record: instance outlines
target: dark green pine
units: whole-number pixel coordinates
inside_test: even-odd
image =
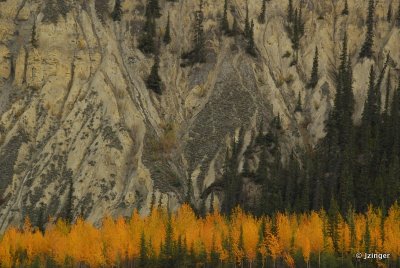
[[[309,83],[309,87],[311,88],[315,88],[317,84],[319,79],[318,75],[318,71],[319,57],[318,47],[316,47],[315,50],[315,52],[313,60],[313,64],[312,68],[311,77]]]
[[[156,93],[160,95],[162,94],[162,83],[161,79],[159,75],[159,60],[158,51],[155,56],[154,63],[151,69],[151,71],[146,83],[148,88],[153,90]]]
[[[368,10],[367,23],[367,30],[365,40],[362,46],[361,50],[359,54],[359,58],[372,58],[373,54],[374,36],[373,28],[374,26],[374,15],[375,9],[374,0],[369,0]]]
[[[167,23],[164,36],[163,38],[163,42],[166,44],[169,44],[171,42],[170,27],[170,16],[168,12]]]
[[[116,0],[115,4],[114,9],[111,15],[114,21],[121,21],[122,13],[121,0]]]
[[[267,0],[262,0],[262,3],[261,10],[260,14],[258,18],[259,23],[264,24],[266,21],[266,4]]]
[[[230,32],[229,27],[228,17],[227,12],[228,4],[228,0],[225,0],[224,5],[223,16],[221,22],[221,30],[225,33],[223,34],[228,34]]]

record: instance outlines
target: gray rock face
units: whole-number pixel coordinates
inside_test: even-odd
[[[157,28],[163,29],[170,12],[172,43],[161,47],[160,75],[165,87],[163,95],[159,97],[145,87],[145,82],[153,62],[152,56],[143,55],[136,47],[144,20],[144,1],[123,1],[123,18],[121,22],[113,22],[109,15],[114,4],[113,0],[80,1],[76,0],[60,0],[53,8],[48,6],[49,1],[0,0],[0,128],[0,233],[10,224],[20,224],[27,215],[36,224],[44,224],[49,216],[75,217],[82,216],[96,223],[106,214],[129,216],[135,208],[146,215],[154,192],[157,201],[175,210],[184,199],[187,179],[193,180],[195,202],[199,205],[209,192],[208,187],[220,177],[227,144],[243,128],[245,139],[242,154],[261,121],[266,125],[279,114],[282,120],[283,132],[281,139],[284,159],[292,149],[312,148],[324,134],[324,122],[335,97],[335,87],[331,74],[332,68],[337,64],[343,32],[347,29],[354,73],[354,91],[356,99],[355,121],[359,120],[365,98],[368,69],[373,62],[381,66],[388,51],[397,64],[399,59],[399,30],[385,21],[386,8],[389,1],[378,1],[376,12],[377,21],[375,46],[376,56],[375,60],[357,60],[358,49],[363,40],[365,30],[361,21],[366,13],[366,1],[349,1],[350,16],[340,16],[342,2],[311,0],[303,10],[306,32],[301,41],[297,65],[292,65],[293,55],[291,44],[285,29],[286,1],[268,1],[267,23],[261,24],[255,23],[254,33],[258,56],[254,58],[245,53],[246,43],[242,36],[232,37],[221,36],[218,25],[224,1],[207,1],[204,8],[206,20],[204,26],[207,38],[207,63],[184,67],[180,66],[180,56],[191,49],[193,12],[197,7],[197,1],[191,0],[172,3],[160,0],[163,16],[157,20]],[[315,45],[320,49],[320,79],[316,89],[306,89]],[[244,20],[245,0],[232,0],[229,8],[238,12],[229,13],[230,24],[235,15],[242,26]],[[249,16],[255,19],[259,12],[259,1],[249,0]],[[299,91],[302,97],[303,109],[302,114],[294,113]],[[31,45],[33,25],[36,25],[37,47]]]

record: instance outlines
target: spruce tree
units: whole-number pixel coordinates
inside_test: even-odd
[[[315,88],[317,84],[319,79],[318,74],[318,68],[319,58],[318,47],[316,47],[314,56],[312,69],[311,76],[309,83],[309,87],[311,88]]]
[[[146,15],[146,20],[142,33],[141,38],[140,36],[139,41],[138,48],[144,53],[154,53],[156,49],[155,41],[154,40],[156,32],[156,25],[155,18],[149,15]]]
[[[239,34],[239,27],[236,17],[234,17],[233,20],[232,30],[231,30],[230,34],[233,36],[235,36]]]
[[[216,244],[215,234],[213,232],[212,239],[212,245],[210,253],[210,261],[211,267],[218,267],[219,260],[220,256],[218,252],[217,253]]]
[[[346,0],[345,1],[344,9],[342,11],[342,15],[348,15],[349,14],[348,1]]]
[[[302,14],[302,6],[300,5],[298,17],[296,23],[298,26],[299,32],[299,36],[302,37],[304,35],[305,31],[305,22],[303,21]]]
[[[392,3],[390,3],[388,8],[387,17],[387,22],[391,23],[393,14],[392,7]]]
[[[66,223],[71,224],[72,224],[74,219],[73,204],[73,199],[74,187],[73,183],[72,176],[69,179],[69,189],[67,199],[66,211],[67,215],[66,219]],[[72,175],[72,171],[71,174]]]
[[[369,224],[369,220],[367,217],[366,222],[366,224],[364,236],[363,242],[364,240],[364,252],[370,252],[371,240],[371,236]]]
[[[150,212],[151,214],[155,205],[156,198],[154,188],[153,189],[151,199],[150,210]]]
[[[389,99],[391,88],[391,70],[388,71],[386,86],[385,103],[385,107],[384,111],[387,116],[389,113]]]
[[[228,4],[228,0],[225,0],[224,5],[223,16],[221,22],[221,30],[224,34],[228,34],[229,32],[229,25],[227,12]]]
[[[363,57],[371,58],[373,55],[374,34],[373,30],[374,26],[374,15],[375,9],[374,0],[369,0],[368,10],[367,23],[366,21],[367,26],[367,30],[365,40],[362,46],[361,50],[359,54],[359,58],[365,58]]]
[[[143,268],[146,267],[147,267],[148,261],[148,255],[146,243],[144,231],[142,231],[140,241],[140,248],[139,263],[139,267]]]
[[[396,20],[395,23],[396,21],[396,26],[399,27],[400,27],[400,3],[399,3],[397,12],[396,16]]]
[[[287,19],[289,23],[292,23],[294,20],[294,13],[293,4],[293,0],[289,0],[288,4],[287,13]]]
[[[195,12],[196,18],[195,24],[194,51],[194,57],[193,62],[201,63],[205,62],[205,40],[203,24],[204,20],[203,5],[203,0],[200,0],[199,10]]]
[[[375,77],[375,73],[373,64],[370,69],[369,79],[369,83],[367,95],[367,99],[365,103],[361,121],[362,121],[362,136],[363,138],[362,143],[368,145],[370,146],[365,146],[365,149],[368,149],[372,144],[376,137],[379,118],[380,118],[380,112],[378,106],[378,95],[376,90]]]
[[[293,28],[291,31],[292,48],[297,52],[299,48],[300,35],[300,31],[298,21],[298,10],[296,9],[294,13],[294,17]],[[296,54],[297,56],[297,53]]]
[[[156,18],[157,18],[161,17],[161,13],[160,11],[161,9],[159,5],[159,0],[148,0],[146,7],[146,16],[150,16]]]
[[[261,10],[260,14],[258,18],[259,23],[264,24],[266,20],[266,4],[267,0],[262,0],[262,3]]]
[[[168,220],[165,229],[165,239],[164,244],[162,248],[162,259],[163,267],[173,268],[175,267],[174,248],[173,233],[173,229],[171,216],[172,215],[168,214]]]
[[[244,34],[246,38],[250,38],[249,37],[251,33],[251,27],[249,19],[249,12],[248,5],[246,5],[246,12],[245,23]]]
[[[114,9],[111,15],[114,21],[121,21],[122,13],[121,0],[116,0],[115,3]]]
[[[38,46],[37,32],[36,29],[36,21],[35,21],[32,28],[31,39],[31,43],[34,48],[37,48]]]
[[[335,252],[338,252],[339,246],[339,231],[340,215],[336,201],[333,197],[331,197],[330,206],[329,205],[328,216],[328,233],[332,240]]]
[[[192,206],[192,201],[193,187],[191,178],[188,178],[187,181],[187,188],[185,196],[184,203],[188,204],[188,205]]]
[[[251,22],[250,30],[248,38],[247,50],[246,48],[247,53],[254,57],[256,57],[257,56],[256,51],[254,40],[254,24],[252,20]]]
[[[169,44],[171,42],[170,29],[170,16],[168,12],[167,23],[164,36],[163,38],[163,42],[166,44]]]
[[[345,154],[343,163],[344,163],[343,167],[342,167],[340,172],[341,172],[339,180],[339,196],[338,200],[340,201],[340,208],[343,215],[350,208],[353,203],[354,196],[353,195],[353,177],[351,169],[351,160],[350,155],[351,153],[349,149]]]
[[[297,103],[296,105],[295,112],[301,112],[303,111],[302,107],[301,96],[301,94],[299,90]]]
[[[154,59],[154,63],[151,69],[150,75],[149,76],[146,82],[148,88],[153,90],[156,93],[160,95],[162,94],[162,82],[158,72],[159,72],[159,62],[160,62],[158,53],[159,55],[158,48]]]

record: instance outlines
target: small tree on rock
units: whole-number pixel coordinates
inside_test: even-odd
[[[248,43],[246,51],[252,56],[255,57],[257,56],[255,47],[254,36],[254,25],[253,21],[251,21],[250,32],[249,31]]]
[[[345,1],[344,9],[342,11],[342,15],[349,15],[348,1],[346,0]]]
[[[159,62],[160,62],[158,49],[157,49],[155,57],[153,66],[152,66],[150,74],[146,82],[148,88],[153,90],[156,93],[160,95],[162,94],[162,81],[159,75]]]
[[[261,12],[258,18],[259,23],[263,24],[265,23],[266,15],[266,4],[267,0],[264,0],[262,1]]]
[[[114,9],[111,15],[114,21],[121,21],[122,13],[121,0],[116,0],[115,4]]]
[[[164,36],[163,41],[165,44],[169,44],[171,42],[170,29],[170,16],[168,12],[168,14],[167,23]]]
[[[319,79],[318,74],[318,68],[319,58],[318,47],[316,47],[314,56],[312,69],[311,76],[309,83],[309,87],[314,89],[317,84]]]
[[[301,94],[299,90],[297,103],[296,105],[295,112],[301,112],[303,111],[302,107]]]
[[[373,47],[374,39],[373,41],[374,35],[373,31],[374,21],[374,15],[375,9],[374,0],[369,0],[368,12],[367,21],[367,31],[364,43],[362,46],[359,56],[361,58],[368,57],[366,58],[371,58],[373,55]]]
[[[224,4],[224,8],[223,15],[221,22],[221,30],[226,34],[230,33],[229,32],[229,25],[227,13],[228,1],[229,0],[225,0]]]
[[[392,7],[392,3],[390,3],[388,8],[387,17],[387,22],[391,23],[393,14]]]
[[[32,28],[31,41],[31,43],[34,48],[37,48],[38,46],[37,32],[36,29],[36,21],[35,21]]]

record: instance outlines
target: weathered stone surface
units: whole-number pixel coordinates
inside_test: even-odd
[[[169,12],[171,19],[172,44],[161,46],[160,75],[165,86],[163,96],[157,96],[146,88],[145,80],[153,63],[152,57],[144,55],[136,48],[143,23],[143,5],[138,1],[123,1],[123,21],[114,23],[109,16],[113,1],[83,1],[65,0],[66,5],[51,12],[46,7],[46,1],[8,1],[0,4],[0,232],[8,225],[21,223],[25,216],[30,216],[35,224],[52,215],[65,216],[67,203],[72,202],[74,216],[82,215],[97,223],[105,213],[129,216],[136,207],[142,213],[147,213],[153,191],[157,201],[175,210],[183,200],[187,179],[192,178],[196,201],[198,205],[212,183],[220,177],[227,144],[241,127],[245,129],[245,144],[249,143],[252,134],[263,119],[266,126],[277,115],[281,115],[283,130],[283,157],[294,148],[313,147],[324,134],[324,122],[333,103],[335,92],[332,69],[338,62],[341,40],[347,29],[354,73],[354,91],[356,99],[355,122],[360,119],[366,92],[368,69],[374,63],[381,67],[386,53],[390,52],[396,64],[400,61],[399,30],[385,20],[387,1],[379,1],[376,12],[377,18],[375,47],[376,57],[372,60],[361,60],[357,58],[359,48],[364,38],[365,27],[366,1],[349,1],[350,16],[341,16],[342,2],[325,0],[306,0],[303,9],[306,31],[301,43],[298,65],[292,65],[293,51],[285,27],[286,1],[268,1],[267,22],[263,24],[255,23],[254,33],[258,54],[256,59],[245,53],[246,43],[242,36],[226,37],[219,32],[219,21],[224,1],[206,1],[205,9],[207,44],[207,63],[181,67],[181,54],[191,49],[193,15],[198,3],[194,0],[182,1],[175,3],[162,2],[162,16],[156,23],[163,30]],[[314,90],[305,88],[311,72],[314,47],[319,46],[320,58],[320,81]],[[232,24],[234,14],[243,25],[246,0],[232,0],[229,6],[236,11],[228,16]],[[249,1],[250,18],[258,17],[260,1]],[[303,113],[295,115],[294,111],[299,91],[303,101]],[[31,44],[34,22],[36,26],[37,48]],[[220,204],[220,197],[215,195],[215,205]],[[249,182],[249,189],[257,188]],[[73,199],[67,200],[71,190]]]

